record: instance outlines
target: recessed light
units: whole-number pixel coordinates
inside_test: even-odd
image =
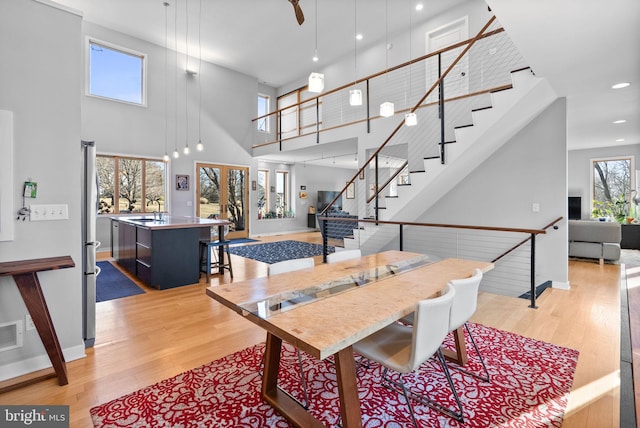
[[[415,10],[417,11],[421,11],[423,9],[423,5],[422,3],[418,3],[417,5],[416,3]]]
[[[619,124],[624,123],[627,121],[623,119],[621,119],[619,120],[613,121],[614,124]]]
[[[619,142],[623,142],[626,140],[623,138],[619,138],[621,139],[617,139],[614,141]]]
[[[613,85],[612,84],[612,89],[618,89],[625,88],[631,85],[627,82],[621,82]]]
[[[359,34],[356,35],[356,39],[358,40],[362,40],[363,39],[363,35],[359,33]]]

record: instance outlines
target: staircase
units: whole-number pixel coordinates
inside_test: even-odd
[[[379,211],[379,220],[401,220],[407,222],[416,221],[443,196],[457,185],[474,169],[502,147],[513,136],[550,105],[558,97],[545,79],[535,77],[531,70],[527,68],[511,73],[512,89],[491,93],[491,107],[471,111],[473,125],[455,128],[455,143],[446,145],[446,163],[442,164],[439,158],[424,158],[424,171],[410,172],[410,185],[397,187],[397,197],[385,197],[384,208]],[[354,230],[353,237],[344,239],[344,249],[361,248],[364,253],[373,253],[385,247],[389,240],[379,228],[369,223],[364,223],[363,227]]]

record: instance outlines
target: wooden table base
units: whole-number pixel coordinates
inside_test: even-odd
[[[57,376],[60,386],[68,384],[68,379],[66,365],[64,358],[37,275],[37,272],[42,271],[74,267],[74,261],[68,256],[0,263],[0,276],[13,276],[28,311],[38,332]]]
[[[468,362],[468,358],[464,336],[464,326],[462,326],[453,332],[456,351],[452,351],[448,349],[442,349],[444,355],[447,360],[455,363],[463,367]]]
[[[264,370],[262,388],[262,395],[263,399],[285,417],[293,426],[302,428],[313,427],[321,428],[325,426],[296,401],[277,387],[278,371],[280,359],[282,340],[271,333],[267,333]],[[355,363],[352,348],[350,346],[335,354],[338,387],[340,402],[340,409],[343,428],[362,428],[360,404],[358,395]]]

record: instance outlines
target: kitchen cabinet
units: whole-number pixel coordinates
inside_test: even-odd
[[[118,230],[118,255],[117,262],[131,274],[136,275],[136,228],[137,226],[120,220]]]
[[[200,277],[199,262],[199,243],[202,230],[210,236],[210,225],[196,225],[189,227],[182,224],[177,227],[172,228],[169,222],[144,223],[137,219],[120,219],[118,223],[118,238],[117,262],[129,272],[146,284],[157,289],[165,289],[190,284],[197,283]]]

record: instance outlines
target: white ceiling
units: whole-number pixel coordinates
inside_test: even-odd
[[[640,0],[610,0],[606,2],[590,0],[486,0],[536,74],[549,80],[559,96],[566,96],[568,100],[568,146],[569,150],[640,143]],[[314,51],[316,24],[316,0],[299,0],[306,19],[302,26],[297,25],[292,6],[288,0],[188,0],[190,33],[190,54],[197,54],[198,26],[200,20],[203,59],[256,77],[259,81],[276,87],[295,80],[352,52],[353,46],[354,2],[342,0],[322,0],[317,3],[317,21],[319,64],[311,61]],[[162,0],[53,0],[58,3],[82,11],[85,20],[161,45],[165,42],[165,8]],[[357,5],[357,27],[365,36],[363,45],[379,43],[385,38],[385,12],[387,1],[389,6],[388,21],[389,35],[407,28],[408,2],[425,4],[424,11],[414,14],[414,24],[460,3],[483,1],[477,0],[358,0]],[[178,11],[179,27],[183,25],[187,0],[168,0]],[[630,88],[613,90],[610,85],[622,81],[631,82]],[[184,36],[178,43],[179,51],[184,52]],[[626,119],[626,123],[614,125],[613,120]],[[623,137],[625,142],[615,142]]]

